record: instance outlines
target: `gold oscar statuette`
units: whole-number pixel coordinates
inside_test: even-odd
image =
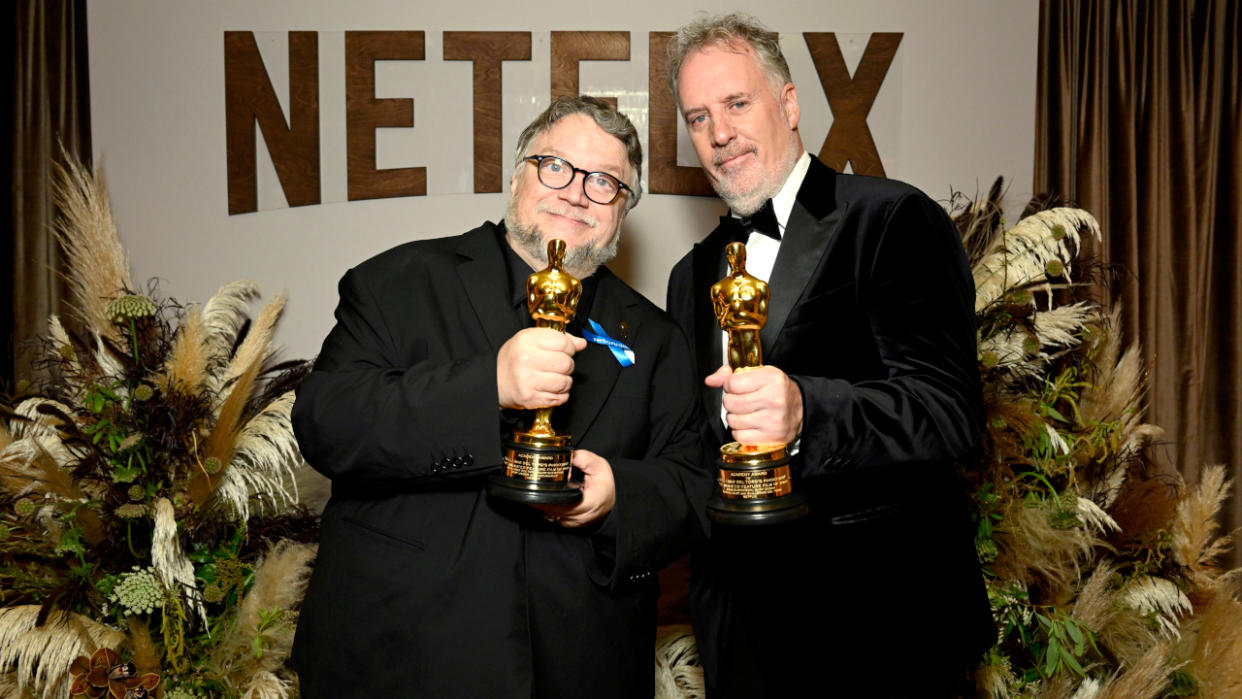
[[[552,407],[535,409],[532,427],[525,430],[515,430],[503,444],[503,472],[490,476],[487,488],[489,494],[505,499],[531,504],[570,504],[582,500],[581,490],[570,485],[572,440],[571,435],[555,431],[551,424]],[[548,242],[548,266],[528,277],[526,285],[528,308],[536,326],[563,332],[575,313],[582,291],[581,282],[563,270],[566,245],[561,239]]]
[[[732,525],[772,524],[800,518],[809,511],[805,495],[793,489],[787,445],[778,443],[752,445],[731,442],[721,446],[718,460],[718,490],[708,502],[707,511],[712,521]],[[713,285],[710,292],[714,311],[721,327],[728,335],[728,362],[734,373],[751,370],[763,364],[760,332],[767,320],[768,284],[745,271],[746,246],[736,241],[727,247],[726,254],[730,269],[728,276]]]

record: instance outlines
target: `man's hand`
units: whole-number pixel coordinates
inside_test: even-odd
[[[723,388],[722,402],[733,438],[743,444],[793,443],[802,428],[803,408],[801,392],[797,384],[778,368],[766,365],[734,373],[726,363],[714,373],[705,378],[706,385],[713,388]]]
[[[546,513],[544,517],[565,527],[572,528],[585,526],[600,519],[613,509],[616,497],[614,477],[609,462],[602,457],[588,450],[579,449],[572,452],[571,463],[585,475],[581,486],[583,497],[581,501],[573,505],[533,505]]]
[[[572,384],[573,358],[575,353],[584,349],[587,343],[584,339],[546,328],[527,328],[513,335],[500,349],[497,356],[497,373],[498,403],[501,408],[533,409],[556,406],[565,402]]]

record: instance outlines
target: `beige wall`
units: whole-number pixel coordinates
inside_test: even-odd
[[[729,5],[641,0],[635,3],[504,2],[493,0],[467,3],[290,1],[188,2],[112,0],[89,4],[92,125],[96,163],[105,169],[121,234],[130,252],[136,279],[161,277],[161,291],[183,301],[203,300],[222,284],[241,277],[257,280],[268,297],[286,287],[292,297],[280,336],[295,356],[311,356],[331,325],[336,281],[347,267],[402,241],[455,234],[502,216],[506,193],[473,194],[471,63],[443,60],[443,31],[530,31],[531,61],[507,61],[503,68],[503,169],[507,173],[517,133],[549,100],[551,30],[617,30],[630,32],[630,61],[583,62],[580,74],[582,92],[616,96],[646,141],[648,121],[648,32],[673,30],[700,9],[751,11],[780,33],[799,90],[805,146],[817,153],[833,120],[802,32],[835,32],[848,65],[859,60],[871,32],[902,32],[903,38],[867,120],[887,175],[913,183],[941,200],[954,188],[972,194],[1004,174],[1015,208],[1030,194],[1034,130],[1037,2],[977,0],[827,0]],[[257,138],[258,212],[229,216],[226,174],[224,32],[253,31],[276,93],[288,110],[288,31],[318,31],[321,202],[316,205],[288,207],[262,138]],[[376,69],[377,96],[414,99],[414,127],[378,130],[378,167],[426,166],[428,195],[349,202],[346,189],[345,32],[356,30],[422,30],[425,37],[425,60],[380,62]],[[623,230],[622,254],[612,268],[661,305],[667,274],[673,263],[712,227],[724,207],[713,198],[650,194],[632,212]],[[685,166],[695,163],[683,133],[678,158]]]

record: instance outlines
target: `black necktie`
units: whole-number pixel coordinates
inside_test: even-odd
[[[775,215],[773,204],[771,198],[765,202],[761,208],[749,216],[743,216],[740,221],[742,228],[748,232],[758,232],[768,236],[779,242],[781,238],[779,225]]]

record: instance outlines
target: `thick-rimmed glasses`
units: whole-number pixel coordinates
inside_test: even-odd
[[[562,158],[550,155],[531,155],[524,159],[536,163],[538,180],[545,186],[552,189],[563,189],[571,184],[579,172],[583,174],[582,186],[586,197],[597,204],[608,205],[614,202],[623,190],[633,192],[631,188],[611,174],[600,171],[591,172],[577,168]]]

